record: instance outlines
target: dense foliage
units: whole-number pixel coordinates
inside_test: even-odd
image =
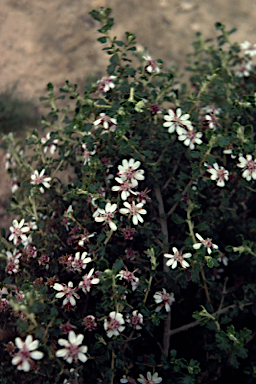
[[[255,201],[256,162],[255,157],[255,70],[251,60],[256,48],[247,41],[240,46],[229,41],[230,33],[219,23],[215,24],[218,31],[217,43],[207,42],[198,34],[189,66],[191,81],[188,85],[182,84],[175,70],[164,71],[162,62],[153,60],[146,52],[136,52],[135,35],[128,33],[124,42],[112,37],[109,32],[113,24],[109,8],[90,12],[101,24],[99,41],[110,56],[110,63],[103,78],[86,87],[83,96],[67,81],[57,98],[52,84],[48,84],[48,98],[43,98],[51,110],[42,120],[45,137],[34,131],[23,145],[10,134],[5,138],[6,166],[13,180],[10,210],[16,217],[8,233],[2,229],[0,271],[2,294],[0,303],[1,335],[1,361],[0,374],[2,383],[137,383],[187,383],[234,382],[253,383],[256,376],[255,320],[256,232]],[[58,100],[67,96],[75,102],[75,108],[58,108]],[[138,68],[130,59],[139,61]]]

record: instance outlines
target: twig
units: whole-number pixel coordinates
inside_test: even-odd
[[[112,373],[111,380],[110,384],[113,384],[114,382],[114,375],[115,377],[114,372],[115,360],[115,356],[116,358],[113,348],[112,350],[112,354],[111,365],[111,369]]]
[[[194,225],[191,219],[191,214],[193,210],[193,205],[191,201],[189,200],[188,204],[187,215],[187,219],[186,221],[189,227],[190,235],[194,244],[196,243],[196,239],[194,233]],[[203,285],[205,292],[208,304],[209,304],[212,311],[213,313],[214,309],[213,306],[211,302],[210,296],[207,285],[207,281],[205,275],[203,267],[204,266],[200,263],[201,268],[200,270],[203,282]]]
[[[225,294],[227,293],[226,288],[227,282],[229,278],[227,276],[224,281],[223,289],[220,303],[218,310],[219,311],[220,311],[223,305],[224,299]]]
[[[195,179],[191,179],[185,188],[181,195],[181,197],[180,201],[177,201],[169,211],[168,210],[167,217],[168,217],[173,213],[179,204],[184,195],[186,194],[189,188],[192,184],[194,180]]]
[[[156,198],[158,202],[159,222],[160,220],[161,229],[164,236],[164,240],[163,243],[164,244],[163,251],[164,253],[168,253],[168,235],[167,218],[162,218],[165,216],[165,212],[164,207],[162,195],[159,187],[155,187],[154,189]],[[171,324],[171,310],[168,314],[168,318],[164,320],[163,341],[163,352],[166,356],[167,355],[169,350],[170,342],[168,335],[170,330]],[[164,261],[163,266],[163,270],[166,274],[167,273],[169,272],[169,268]]]
[[[183,331],[186,331],[198,325],[200,325],[200,321],[204,320],[202,319],[201,319],[182,326],[178,328],[171,330],[170,329],[169,336],[179,333]],[[217,315],[220,315],[225,313],[230,309],[232,309],[238,307],[241,309],[239,305],[233,304],[215,312],[211,315],[214,317]],[[254,304],[251,302],[244,304],[243,307],[248,306]]]

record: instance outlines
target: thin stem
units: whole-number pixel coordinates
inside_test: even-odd
[[[112,373],[111,380],[110,384],[113,384],[114,382],[114,375],[115,377],[114,372],[115,360],[115,356],[116,358],[113,348],[112,350],[112,354],[111,365],[111,369]]]
[[[209,292],[207,285],[207,282],[204,271],[202,264],[201,266],[201,270],[200,270],[203,282],[203,285],[205,292],[207,300],[208,303],[212,311],[214,311],[213,305],[212,305]]]
[[[190,235],[194,244],[197,242],[195,237],[193,227],[194,229],[194,225],[191,219],[191,214],[193,210],[193,204],[190,199],[188,202],[187,216],[187,220],[186,221],[189,227]],[[203,285],[208,303],[212,311],[214,311],[214,309],[211,302],[210,296],[207,285],[207,281],[205,275],[203,267],[203,266],[200,262],[201,269],[202,270],[200,270],[203,282]]]
[[[181,195],[181,197],[180,201],[177,201],[169,211],[168,210],[167,217],[168,217],[173,213],[179,204],[184,195],[186,194],[189,188],[192,184],[194,180],[195,179],[191,179],[185,188]]]
[[[209,77],[208,79],[203,82],[201,87],[196,97],[193,101],[193,103],[191,107],[188,112],[190,115],[196,104],[199,101],[202,94],[206,89],[207,87],[218,75],[219,74],[215,73],[210,76]]]
[[[227,293],[226,288],[227,282],[229,278],[227,276],[224,281],[222,293],[220,304],[218,310],[219,311],[220,311],[223,305],[225,294]]]
[[[155,187],[154,189],[156,198],[158,202],[159,220],[162,232],[164,236],[164,238],[163,245],[164,243],[163,251],[164,253],[168,253],[169,248],[168,247],[168,237],[169,239],[168,232],[167,219],[164,208],[163,200],[160,188],[159,187]],[[168,335],[170,330],[171,324],[171,310],[168,314],[168,318],[164,320],[163,341],[163,352],[166,356],[167,355],[169,350],[170,342]],[[163,266],[163,270],[166,274],[167,273],[169,272],[169,268],[164,261]],[[165,277],[165,281],[166,283],[166,279]]]
[[[32,206],[33,214],[37,222],[39,220],[36,207],[35,201],[34,197],[30,196],[29,195],[29,199],[30,201]]]
[[[197,320],[195,321],[190,323],[182,326],[178,328],[171,330],[170,329],[169,336],[171,336],[178,333],[189,330],[189,329],[194,327],[201,324],[200,323],[201,320]],[[239,307],[241,306],[234,304],[226,307],[213,313],[212,314],[213,317],[215,317],[225,313],[230,309],[232,309],[237,307],[241,308]],[[243,307],[248,306],[254,304],[251,302],[244,304]]]
[[[52,177],[53,180],[54,178],[62,165],[64,161],[64,159],[62,159],[59,163],[57,167],[54,172],[53,176]]]
[[[44,343],[46,344],[46,343],[48,339],[48,337],[47,337],[49,329],[53,324],[57,316],[54,316],[51,320],[47,326],[44,334],[42,340],[43,338]]]
[[[162,97],[163,96],[164,96],[166,92],[170,92],[170,87],[173,82],[173,79],[172,79],[167,82],[167,83],[160,92],[157,96],[155,102],[157,105],[159,101]]]
[[[147,292],[146,290],[145,296],[143,302],[144,306],[145,305],[148,295],[150,291],[151,286],[153,277],[151,275],[148,282]]]

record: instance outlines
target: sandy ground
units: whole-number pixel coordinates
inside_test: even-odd
[[[83,84],[87,78],[100,77],[105,73],[108,57],[101,50],[101,46],[96,40],[100,35],[96,32],[99,25],[87,12],[100,7],[109,7],[113,9],[112,15],[115,19],[115,26],[112,33],[123,39],[126,30],[136,34],[138,44],[147,48],[153,58],[161,58],[164,62],[165,69],[171,66],[185,67],[187,53],[192,52],[191,44],[194,40],[196,31],[201,31],[206,39],[215,36],[214,22],[219,21],[223,23],[230,29],[234,27],[239,30],[232,37],[233,41],[242,42],[246,40],[256,43],[256,0],[193,0],[189,1],[173,0],[13,0],[0,0],[0,86],[3,90],[18,82],[17,90],[23,97],[32,99],[39,104],[38,98],[46,93],[46,83],[53,82],[57,89],[68,79],[73,83]],[[5,202],[10,192],[10,185],[4,170],[0,165],[1,186],[0,191],[0,213],[1,223],[0,227],[9,225],[10,219],[5,213],[6,206]],[[0,153],[0,164],[4,155]]]

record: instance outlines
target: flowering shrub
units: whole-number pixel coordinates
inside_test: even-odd
[[[22,146],[10,133],[5,139],[7,169],[16,184],[10,203],[10,211],[16,216],[7,234],[2,229],[0,261],[1,296],[0,303],[1,331],[1,379],[3,383],[139,383],[186,383],[235,382],[252,383],[256,375],[256,354],[253,339],[255,335],[255,275],[256,271],[255,218],[256,167],[254,138],[256,109],[255,98],[255,67],[248,65],[255,53],[255,46],[247,42],[240,46],[231,42],[223,25],[216,23],[219,34],[216,45],[204,42],[200,34],[194,45],[195,52],[190,60],[191,84],[181,84],[175,70],[164,71],[162,62],[154,60],[146,52],[136,54],[135,35],[128,33],[124,42],[112,37],[109,32],[113,24],[109,8],[90,12],[101,24],[99,41],[110,56],[110,62],[104,77],[86,87],[83,96],[68,81],[60,91],[62,100],[67,94],[76,104],[73,111],[69,106],[59,110],[52,84],[48,84],[49,98],[43,98],[51,109],[48,116],[42,118],[43,128],[48,131],[43,138],[35,130]],[[139,60],[138,67],[131,62],[133,52]]]

